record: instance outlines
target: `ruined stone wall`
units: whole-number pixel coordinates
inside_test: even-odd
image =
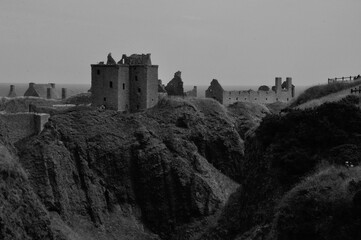
[[[278,93],[277,93],[273,91],[254,91],[251,90],[247,91],[224,91],[223,94],[223,104],[227,106],[236,102],[241,102],[264,103],[273,103],[278,101],[279,102],[287,102],[291,101],[292,97],[292,92],[290,89],[289,91],[283,90]]]
[[[225,99],[225,92],[221,86],[216,79],[213,79],[210,86],[208,88],[205,93],[205,97],[208,98],[212,98],[216,100],[222,104]]]
[[[118,77],[119,65],[92,65],[92,106],[100,106],[104,105],[107,109],[122,110],[118,102]]]
[[[251,91],[224,91],[223,96],[223,103],[224,105],[228,105],[232,104],[236,102],[242,102],[263,103],[271,103],[275,102],[276,94],[274,91],[255,91],[249,90]]]
[[[147,66],[147,103],[146,108],[150,108],[154,106],[158,103],[158,67],[157,65]]]
[[[278,100],[276,101],[283,102],[287,102],[291,101],[293,97],[292,96],[292,89],[288,90],[283,90],[278,94],[277,95]]]
[[[21,113],[17,113],[11,114],[7,113],[5,114],[0,114],[0,118],[5,122],[6,126],[9,131],[9,138],[12,143],[14,143],[24,138],[40,133],[43,129],[44,124],[48,121],[50,115],[48,114]]]
[[[236,102],[243,102],[262,103],[260,104],[266,103],[283,102],[287,102],[291,101],[294,95],[294,88],[292,84],[292,78],[288,77],[285,83],[286,85],[286,89],[282,89],[282,78],[276,76],[275,81],[275,91],[272,90],[268,91],[261,91],[263,90],[255,91],[251,90],[245,91],[224,91],[222,87],[216,79],[212,80],[210,85],[206,91],[204,95],[208,98],[212,98],[227,106]]]
[[[185,95],[185,96],[190,97],[197,97],[197,86],[194,86],[192,90],[186,92]]]

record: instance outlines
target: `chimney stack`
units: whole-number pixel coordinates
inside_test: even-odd
[[[282,78],[280,77],[276,77],[275,80],[275,91],[276,93],[280,93],[282,89]]]
[[[9,93],[7,97],[16,97],[15,88],[15,86],[14,85],[10,85],[10,89]]]
[[[47,99],[52,99],[52,88],[47,88]]]
[[[66,99],[67,97],[67,88],[62,88],[62,99]]]

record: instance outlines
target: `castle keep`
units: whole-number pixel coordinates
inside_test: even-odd
[[[101,62],[100,63],[91,65],[91,81],[92,103],[93,106],[103,106],[107,109],[132,112],[153,107],[158,101],[158,65],[152,65],[151,61],[150,54],[134,54],[128,57],[124,54],[121,60],[117,64],[109,53],[107,63]]]
[[[284,102],[288,102],[292,100],[294,96],[294,87],[292,84],[292,78],[287,77],[285,82],[282,85],[282,78],[276,76],[275,81],[275,85],[271,90],[267,91],[259,89],[258,91],[249,90],[247,91],[225,91],[216,79],[213,79],[205,94],[207,98],[212,98],[218,101],[222,104],[227,106],[236,102],[242,102],[265,103]]]

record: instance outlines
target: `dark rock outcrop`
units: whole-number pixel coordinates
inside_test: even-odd
[[[5,146],[6,142],[3,138],[5,136],[0,136],[0,239],[10,239],[14,240],[31,239],[55,239],[56,235],[51,228],[50,219],[45,209],[32,189],[28,181],[25,173],[11,151]]]
[[[236,119],[229,115],[226,109],[211,99],[185,101],[164,99],[154,108],[139,114],[125,115],[115,111],[72,110],[66,113],[53,115],[41,135],[24,141],[17,144],[21,164],[29,174],[30,184],[48,212],[56,216],[52,218],[52,224],[57,226],[62,234],[66,225],[76,234],[85,233],[92,228],[97,239],[106,239],[113,234],[124,239],[132,235],[134,239],[154,239],[158,238],[154,233],[164,239],[188,239],[199,232],[199,227],[184,234],[177,235],[178,229],[187,229],[191,226],[206,226],[209,218],[217,215],[229,197],[238,187],[237,181],[241,179],[240,168],[243,157],[243,142],[235,128]]]

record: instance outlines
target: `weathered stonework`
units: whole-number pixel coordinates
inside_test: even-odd
[[[24,138],[40,133],[43,129],[45,124],[48,120],[50,116],[49,114],[27,113],[8,113],[4,114],[0,114],[0,118],[5,124],[8,130],[8,134],[10,142],[14,143]]]
[[[159,79],[158,82],[158,93],[166,93],[165,85],[163,84],[161,79]]]
[[[174,74],[174,78],[167,84],[165,88],[168,94],[168,96],[184,96],[184,92],[183,83],[181,76],[181,72],[179,71],[178,71]]]
[[[261,91],[263,90],[255,91],[251,90],[245,91],[225,91],[215,78],[213,79],[210,86],[206,91],[206,97],[215,99],[222,104],[227,106],[236,102],[244,102],[263,103],[286,102],[291,101],[294,97],[294,87],[292,84],[292,78],[287,77],[284,83],[284,88],[282,88],[282,78],[276,76],[275,82],[275,86],[269,91]]]
[[[192,90],[186,92],[185,95],[187,97],[197,97],[197,86],[194,86]]]
[[[92,96],[92,106],[103,106],[108,109],[123,111],[128,111],[132,112],[153,107],[158,103],[158,65],[151,65],[150,54],[143,55],[134,54],[130,56],[123,55],[122,59],[117,64],[110,63],[105,65],[104,63],[95,64],[91,65],[92,84],[91,88]],[[108,54],[108,62],[110,61]]]
[[[17,96],[15,90],[15,86],[14,85],[10,85],[10,90],[8,95],[6,96],[12,98]]]
[[[29,83],[29,87],[24,94],[24,96],[28,96],[39,97],[49,99],[59,99],[59,97],[56,91],[55,84],[56,83],[42,84]]]

